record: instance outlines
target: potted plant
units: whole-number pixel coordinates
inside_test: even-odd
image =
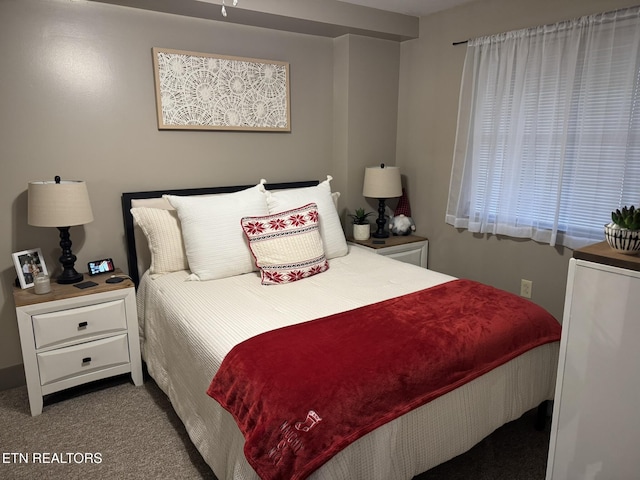
[[[353,235],[355,240],[368,240],[370,236],[370,227],[369,222],[366,218],[373,214],[374,212],[365,213],[364,208],[359,208],[355,210],[355,214],[349,214],[353,221]]]
[[[605,237],[611,248],[620,253],[633,255],[640,252],[640,209],[637,209],[633,206],[628,207],[626,206],[621,209],[617,209],[611,213],[612,222],[605,226]]]

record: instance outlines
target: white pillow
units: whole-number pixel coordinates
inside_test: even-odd
[[[207,280],[223,278],[250,272],[255,270],[253,258],[244,235],[240,222],[243,217],[251,215],[265,215],[269,213],[263,190],[264,179],[259,185],[234,193],[197,197],[166,195],[165,197],[177,211],[180,219],[186,254],[191,272],[190,280]]]
[[[324,252],[322,241],[319,233],[318,222],[319,215],[316,204],[312,203],[302,207],[271,215],[246,217],[241,220],[242,227],[247,237],[257,265],[261,272],[262,285],[270,285],[288,283],[303,279],[326,271],[329,267]]]
[[[160,274],[189,269],[179,220],[176,211],[156,208],[137,207],[130,210],[135,222],[140,228],[146,238],[151,257],[149,272],[153,274]],[[145,272],[139,272],[140,276]]]
[[[319,215],[319,227],[325,253],[327,259],[343,256],[349,253],[343,229],[332,196],[330,184],[332,177],[327,175],[327,179],[316,186],[297,189],[269,191],[263,188],[270,213],[275,213],[296,208],[301,205],[312,203],[317,204]]]
[[[136,256],[137,270],[140,276],[145,272],[150,269],[151,261],[151,253],[147,237],[140,227],[134,219],[133,226],[134,224],[133,232]],[[161,198],[153,198],[131,199],[131,208],[155,208],[167,210],[174,210],[168,200]],[[186,252],[184,255],[186,264]],[[179,241],[182,242],[182,237]]]
[[[332,200],[336,209],[337,212],[338,210],[338,203],[340,195],[340,192],[332,192],[331,194]]]

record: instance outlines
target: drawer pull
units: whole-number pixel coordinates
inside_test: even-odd
[[[79,330],[87,327],[88,326],[88,322],[87,321],[83,321],[78,324],[78,328]]]
[[[82,360],[82,364],[83,366],[91,362],[91,357],[84,357]]]

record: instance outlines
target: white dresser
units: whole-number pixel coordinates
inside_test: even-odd
[[[570,261],[563,321],[563,325],[546,480],[627,480],[640,478],[640,375],[640,257],[617,254],[603,242],[576,251]]]

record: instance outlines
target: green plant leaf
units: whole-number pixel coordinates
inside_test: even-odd
[[[640,209],[636,209],[632,204],[631,206],[623,206],[622,209],[617,209],[611,212],[611,218],[613,223],[623,228],[631,230],[640,230]]]

